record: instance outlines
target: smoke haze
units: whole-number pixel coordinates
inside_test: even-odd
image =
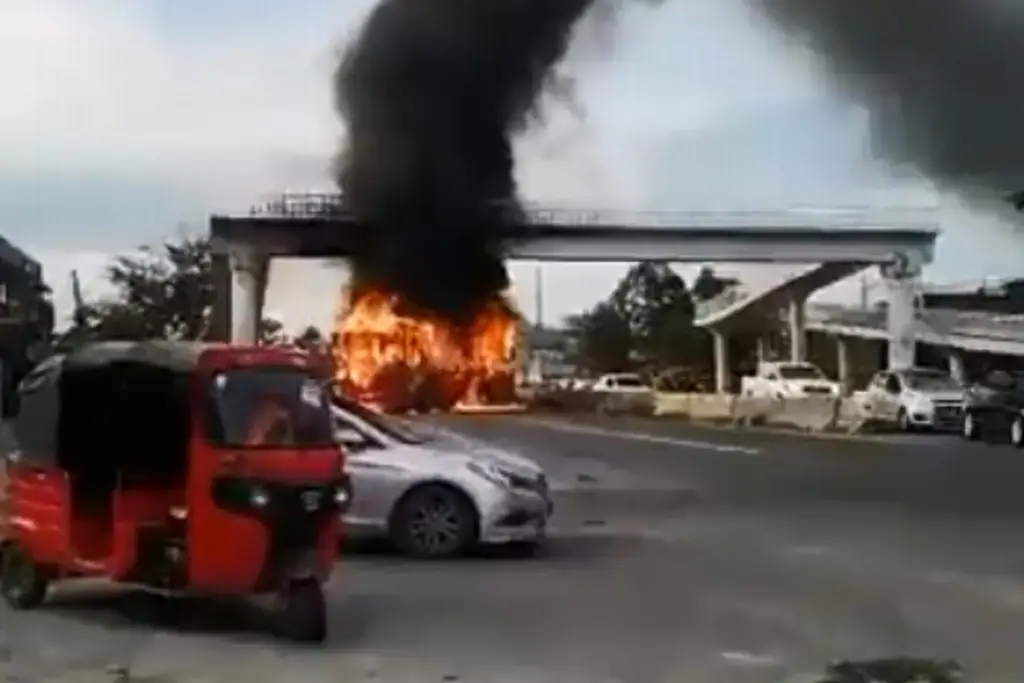
[[[455,320],[464,320],[509,285],[501,251],[511,229],[523,222],[514,178],[512,138],[538,121],[538,104],[545,92],[570,105],[574,102],[571,76],[557,71],[581,18],[594,9],[585,25],[604,32],[617,13],[623,0],[383,0],[373,11],[339,65],[334,82],[338,109],[348,128],[347,142],[337,164],[337,181],[360,224],[362,246],[351,262],[354,284],[392,290],[413,306]]]
[[[810,46],[822,59],[835,83],[869,107],[873,148],[878,156],[893,162],[911,164],[942,187],[955,190],[970,199],[992,199],[1024,187],[1024,3],[1008,0],[747,0],[754,7],[790,37]]]

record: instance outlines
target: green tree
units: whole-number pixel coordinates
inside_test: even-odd
[[[116,339],[129,340],[162,339],[197,340],[205,338],[209,330],[213,305],[216,295],[212,267],[212,252],[209,240],[203,237],[183,237],[178,240],[165,242],[158,248],[142,247],[134,254],[116,257],[108,267],[105,275],[116,292],[113,296],[92,302],[84,301],[76,308],[74,324],[62,337],[59,346],[65,349],[87,341]],[[261,340],[280,335],[281,322],[267,319],[260,326]]]
[[[641,262],[631,268],[611,296],[611,304],[628,323],[635,353],[647,366],[662,367],[687,362],[696,350],[693,323],[694,308],[693,300],[684,280],[666,263],[652,262]]]
[[[721,278],[717,276],[712,268],[708,266],[702,267],[692,285],[692,297],[694,301],[699,302],[707,301],[714,298],[729,288],[738,284],[738,280],[731,278]]]
[[[261,343],[270,344],[279,343],[285,340],[284,326],[280,321],[274,318],[264,317],[260,323],[258,331],[258,338]]]
[[[588,312],[566,318],[565,326],[572,345],[572,356],[577,365],[595,373],[621,371],[630,367],[633,341],[628,322],[610,302],[601,302]]]
[[[296,338],[296,342],[301,348],[309,350],[315,348],[324,343],[324,337],[322,333],[317,327],[310,325],[305,328]]]

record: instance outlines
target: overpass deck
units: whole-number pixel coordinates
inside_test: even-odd
[[[827,212],[798,209],[775,211],[673,212],[601,211],[551,208],[528,204],[524,211],[516,213],[517,224],[498,238],[506,240],[506,255],[512,259],[575,261],[625,261],[648,260],[703,262],[725,261],[740,262],[887,262],[897,254],[908,254],[923,263],[931,262],[937,231],[934,214],[915,209],[875,211],[856,210]],[[363,235],[357,222],[338,195],[285,195],[258,207],[245,216],[212,216],[211,235],[219,249],[238,242],[260,247],[267,256],[336,257],[352,254]]]
[[[507,232],[497,235],[507,258],[531,260],[630,262],[636,261],[691,262],[930,263],[938,233],[933,212],[914,209],[875,211],[856,210],[826,211],[801,208],[767,212],[636,212],[560,209],[531,205],[509,208],[509,214],[501,216]],[[360,244],[367,239],[366,226],[360,225],[339,195],[282,195],[242,216],[212,216],[210,223],[219,293],[213,334],[218,338],[254,341],[265,291],[269,259],[276,257],[343,257],[356,253]],[[235,312],[230,290],[238,292],[241,304]]]

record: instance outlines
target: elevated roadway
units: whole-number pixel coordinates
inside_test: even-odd
[[[916,210],[871,212],[863,211],[826,212],[799,210],[767,212],[630,212],[556,209],[530,205],[518,218],[522,224],[508,229],[506,253],[509,258],[569,261],[626,261],[649,260],[672,261],[913,263],[915,267],[931,261],[937,233],[933,215]],[[276,257],[342,257],[353,252],[359,237],[359,226],[338,195],[286,195],[272,200],[241,216],[212,216],[210,224],[211,237],[218,255],[215,261],[220,294],[215,307],[215,336],[246,341],[255,339],[257,323],[261,316],[269,259]]]

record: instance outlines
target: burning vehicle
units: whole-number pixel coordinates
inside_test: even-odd
[[[465,323],[458,323],[434,314],[416,314],[404,310],[401,296],[374,289],[359,291],[349,287],[343,294],[336,322],[332,352],[338,386],[344,393],[384,412],[428,412],[434,410],[472,410],[495,405],[508,405],[514,403],[517,336],[520,318],[505,296],[496,296]]]

